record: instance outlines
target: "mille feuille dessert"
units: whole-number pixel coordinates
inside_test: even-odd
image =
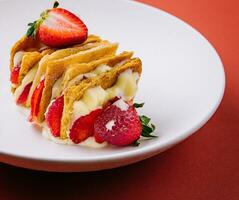
[[[95,35],[88,35],[88,29],[82,20],[77,16],[67,10],[62,8],[58,8],[58,2],[55,2],[54,7],[43,12],[38,20],[28,24],[29,28],[26,35],[21,38],[12,48],[10,56],[11,88],[13,94],[17,105],[25,107],[30,110],[29,121],[42,127],[43,136],[58,143],[71,144],[76,144],[93,147],[102,147],[108,144],[119,146],[137,145],[140,137],[152,138],[157,136],[151,135],[155,128],[150,122],[150,118],[138,115],[136,108],[141,108],[143,104],[134,103],[134,98],[137,91],[137,85],[141,75],[142,69],[142,64],[140,58],[133,58],[133,52],[124,51],[124,52],[117,54],[118,43],[113,43],[102,39]]]

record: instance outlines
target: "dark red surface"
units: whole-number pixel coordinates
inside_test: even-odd
[[[145,199],[180,200],[239,200],[239,194],[239,102],[239,21],[239,0],[220,0],[214,1],[202,0],[198,1],[190,0],[142,0],[171,13],[181,18],[203,33],[215,47],[220,55],[225,66],[227,81],[226,91],[223,101],[218,110],[211,120],[201,129],[195,134],[182,143],[162,154],[133,165],[116,169],[91,173],[74,173],[68,174],[48,173],[26,170],[9,166],[4,164],[0,164],[0,199],[46,199],[50,198],[59,199],[65,198],[70,199],[134,199],[141,200]]]

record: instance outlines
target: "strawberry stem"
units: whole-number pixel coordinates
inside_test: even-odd
[[[55,1],[53,7],[53,8],[57,8],[59,6],[59,2],[57,1]]]
[[[145,103],[134,103],[134,107],[136,108],[140,108],[144,106]]]

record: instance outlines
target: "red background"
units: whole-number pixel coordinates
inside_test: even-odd
[[[60,199],[64,197],[68,199],[135,199],[139,200],[144,199],[156,199],[169,200],[173,199],[208,200],[239,200],[239,143],[239,93],[238,89],[239,83],[239,12],[239,0],[219,0],[215,1],[203,0],[198,1],[192,0],[141,0],[141,1],[162,9],[177,16],[190,24],[198,30],[214,45],[222,59],[225,67],[227,82],[225,94],[224,98],[217,112],[209,122],[195,134],[182,143],[164,153],[136,164],[121,168],[91,173],[73,173],[69,174],[47,173],[21,169],[3,164],[0,164],[0,199],[42,199],[49,198]]]

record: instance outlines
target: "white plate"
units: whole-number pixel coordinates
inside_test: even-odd
[[[86,23],[91,33],[95,33],[111,41],[116,41],[120,43],[120,50],[133,50],[143,60],[143,75],[139,85],[139,89],[137,97],[138,102],[146,102],[145,106],[140,112],[151,117],[157,128],[156,133],[158,138],[144,142],[138,147],[91,149],[82,147],[59,145],[44,139],[38,131],[27,122],[25,117],[17,111],[11,96],[9,86],[9,74],[8,67],[9,51],[14,42],[26,32],[26,24],[37,18],[41,11],[52,6],[52,1],[44,0],[38,1],[26,0],[22,1],[11,0],[0,2],[1,51],[0,68],[0,103],[1,107],[0,124],[0,161],[28,168],[55,171],[91,171],[117,167],[136,162],[152,156],[165,150],[188,137],[206,123],[218,107],[224,93],[225,79],[222,63],[216,52],[206,39],[191,27],[180,20],[162,11],[133,1],[91,0],[80,1],[70,0],[61,2],[61,6],[79,14]]]

